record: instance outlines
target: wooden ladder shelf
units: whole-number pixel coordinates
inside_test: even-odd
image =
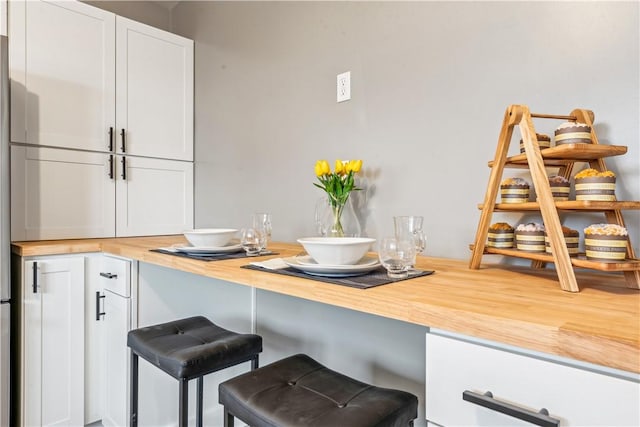
[[[607,170],[604,158],[626,154],[627,148],[623,146],[599,145],[593,124],[594,115],[590,110],[576,109],[567,116],[530,113],[526,105],[511,105],[506,109],[494,160],[488,163],[491,171],[484,202],[479,206],[481,214],[472,250],[470,269],[479,269],[483,254],[491,253],[522,258],[531,260],[533,268],[542,268],[548,262],[554,262],[561,287],[565,291],[580,292],[573,267],[577,267],[609,272],[614,271],[623,272],[629,288],[640,289],[640,260],[636,259],[631,242],[627,241],[626,260],[619,262],[607,262],[587,260],[584,256],[570,257],[564,238],[558,211],[587,211],[604,213],[606,222],[625,226],[621,210],[631,209],[640,210],[640,202],[634,201],[595,202],[589,201],[578,201],[558,202],[554,201],[547,174],[546,167],[559,167],[558,174],[570,180],[575,162],[588,162],[591,168],[601,171]],[[552,254],[527,252],[514,249],[498,249],[486,245],[491,219],[494,211],[506,212],[540,211],[549,241]],[[591,126],[592,144],[567,144],[541,150],[537,140],[532,118],[557,119],[584,123]],[[528,168],[538,201],[516,204],[497,204],[497,198],[503,173],[505,167]],[[524,154],[507,157],[515,125],[519,127],[524,148]]]

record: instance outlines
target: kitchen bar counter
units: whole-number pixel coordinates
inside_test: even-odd
[[[186,241],[182,236],[155,236],[151,237],[29,242],[14,243],[11,248],[16,255],[29,256],[98,252],[104,252],[148,263],[305,299],[498,342],[636,373],[640,373],[640,291],[625,288],[623,276],[586,272],[577,274],[581,292],[573,293],[562,291],[553,272],[486,264],[479,270],[469,270],[467,261],[425,257],[418,257],[418,267],[436,270],[433,275],[362,290],[305,279],[239,268],[252,260],[247,258],[207,262],[153,252],[148,250]],[[301,245],[274,243],[269,247],[281,257],[292,256],[301,252]]]

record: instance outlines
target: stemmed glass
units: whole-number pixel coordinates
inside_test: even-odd
[[[381,263],[386,269],[389,278],[398,279],[407,278],[412,262],[415,262],[415,247],[412,241],[406,240],[401,240],[396,238],[388,237],[382,239],[379,244],[378,255]]]
[[[260,230],[253,228],[246,228],[241,230],[241,245],[244,250],[248,256],[255,256],[259,255],[263,247],[266,247],[266,237]]]
[[[322,237],[326,237],[328,231],[327,222],[327,218],[329,211],[327,206],[328,202],[326,198],[321,198],[317,200],[315,207],[315,222],[316,226],[317,234]]]
[[[271,240],[272,227],[271,220],[271,214],[263,212],[257,212],[253,214],[253,229],[260,231],[263,235],[263,237],[261,250],[266,250],[267,245],[269,240]]]
[[[415,266],[416,260],[416,255],[423,252],[426,247],[426,238],[422,228],[423,220],[422,216],[394,216],[395,237],[398,239],[412,241],[416,250],[411,265],[412,270]]]

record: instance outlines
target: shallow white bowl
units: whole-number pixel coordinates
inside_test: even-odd
[[[318,264],[325,265],[352,265],[358,262],[369,251],[371,246],[376,240],[372,238],[358,237],[310,237],[296,240],[304,247],[306,251]]]
[[[237,233],[238,229],[222,228],[212,228],[208,229],[197,229],[184,232],[184,236],[193,247],[222,247],[228,244],[232,237]]]

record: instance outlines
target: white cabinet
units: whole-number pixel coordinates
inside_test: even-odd
[[[116,116],[118,136],[117,150],[132,155],[184,160],[193,160],[193,41],[181,37],[122,17],[118,16],[116,31],[116,82]],[[125,141],[123,150],[122,135],[123,129]]]
[[[116,237],[156,234],[179,234],[193,226],[193,164],[189,162],[135,157],[131,156],[118,156],[116,171]]]
[[[11,192],[12,204],[11,238],[15,241],[52,239],[83,237],[111,237],[115,235],[115,219],[116,213],[114,180],[109,177],[109,154],[57,149],[30,147],[12,145],[11,150]]]
[[[7,2],[9,0],[0,0],[0,35],[2,35],[6,36],[7,34],[7,16],[6,18]]]
[[[102,423],[105,427],[114,426],[129,426],[128,411],[129,398],[128,389],[130,368],[129,363],[130,358],[127,343],[127,332],[134,327],[134,313],[132,309],[132,299],[135,299],[136,285],[132,286],[132,276],[135,283],[135,264],[128,260],[104,255],[102,261],[99,276],[102,289],[97,301],[102,300],[101,308],[98,312],[99,317],[102,321],[103,345],[103,350],[101,362],[103,375],[102,386],[104,395],[102,409]]]
[[[508,404],[535,413],[544,407],[549,413],[549,417],[556,419],[561,426],[640,426],[640,376],[561,358],[529,352],[488,342],[432,330],[426,338],[426,417],[429,422],[444,426],[527,426],[531,424],[463,399],[463,391],[472,392],[467,396],[482,396],[487,392],[494,394],[490,404]]]
[[[21,288],[21,331],[20,362],[21,366],[20,397],[20,407],[21,425],[30,426],[69,425],[84,425],[84,256],[31,259],[24,261]]]
[[[12,81],[12,142],[100,151],[115,151],[132,155],[193,161],[193,41],[113,14],[79,1],[11,1],[9,10],[10,30],[10,73]]]
[[[128,402],[129,354],[126,342],[127,332],[137,324],[137,263],[118,257],[95,253],[69,256],[38,257],[19,259],[20,279],[20,340],[17,365],[20,372],[18,400],[20,409],[19,424],[23,426],[43,426],[56,425],[79,426],[101,421],[104,426],[128,426]]]
[[[115,125],[115,14],[79,2],[11,1],[9,6],[10,72],[11,82],[11,142],[106,151],[109,147],[109,127]]]
[[[119,237],[154,234],[176,234],[193,227],[193,164],[189,162],[115,155],[111,154],[13,145],[11,149],[12,209],[11,238],[16,241],[76,238]]]
[[[9,3],[11,101],[12,183],[12,240],[25,240],[106,237],[179,233],[193,226],[193,41],[132,21],[83,3],[72,1],[17,0]]]

